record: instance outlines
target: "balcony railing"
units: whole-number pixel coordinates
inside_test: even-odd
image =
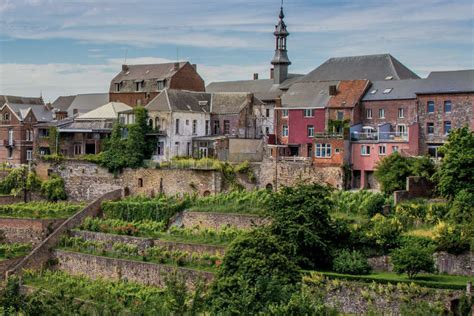
[[[15,140],[11,139],[4,139],[3,141],[3,145],[6,147],[11,147],[15,146]]]
[[[323,133],[314,133],[313,139],[314,138],[326,138],[339,139],[343,139],[344,137],[345,136],[341,133],[331,133],[325,132]]]
[[[368,141],[391,142],[395,142],[408,141],[408,132],[373,132],[369,133],[365,132],[351,132],[351,141]]]
[[[166,131],[164,130],[154,129],[149,133],[147,134],[149,135],[162,136],[166,136]]]

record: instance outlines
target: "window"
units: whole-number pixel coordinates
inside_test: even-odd
[[[165,87],[165,81],[163,80],[159,80],[161,81],[157,81],[157,90],[163,90]]]
[[[340,121],[344,119],[344,112],[342,111],[337,111],[337,120],[341,120]]]
[[[214,134],[216,135],[220,134],[220,125],[219,121],[214,121],[214,127],[213,125]]]
[[[364,145],[362,146],[361,147],[361,155],[366,156],[370,155],[370,146],[368,145]]]
[[[75,144],[74,147],[74,154],[77,155],[81,155],[82,153],[82,145],[80,144]]]
[[[141,187],[139,188],[143,187],[143,178],[138,178],[138,187]]]
[[[180,121],[181,120],[177,119],[175,121],[175,134],[179,134],[180,131],[179,130]]]
[[[188,119],[185,121],[187,127],[188,125],[189,127],[189,120]]]
[[[282,135],[283,137],[287,137],[289,133],[288,127],[287,125],[283,125],[282,128]]]
[[[304,112],[304,117],[313,117],[314,115],[314,110],[312,109],[305,109]]]
[[[445,121],[443,127],[444,125],[444,133],[445,135],[449,134],[449,133],[451,130],[451,121]]]
[[[189,142],[187,142],[186,154],[187,156],[191,156],[191,143]]]
[[[450,113],[452,108],[452,104],[451,101],[445,101],[444,104],[444,112],[446,113]]]
[[[385,118],[385,112],[383,108],[381,109],[379,109],[379,118],[383,118],[381,119]]]
[[[432,134],[430,135],[434,134],[434,123],[430,122],[428,123],[427,124],[427,134]]]
[[[397,136],[406,136],[407,132],[407,128],[406,125],[400,124],[401,125],[397,125]]]
[[[372,119],[372,109],[367,109],[366,112],[366,118],[368,119]]]
[[[315,156],[318,158],[331,158],[331,152],[332,152],[331,148],[331,144],[327,144],[323,143],[324,144],[316,144]]]
[[[32,159],[32,152],[34,151],[30,150],[27,150],[26,153],[26,157],[27,161],[31,161]]]
[[[431,144],[433,145],[428,145],[428,155],[435,158],[440,158],[441,156],[438,150],[441,145],[437,145]]]
[[[308,125],[307,128],[307,136],[310,137],[314,137],[314,126],[312,125]]]
[[[140,91],[141,83],[142,82],[136,82],[135,85],[135,91]]]
[[[374,89],[370,91],[370,95],[371,94],[373,95],[377,93],[377,89]]]
[[[120,92],[121,84],[122,83],[115,83],[116,92]]]
[[[398,118],[404,118],[404,108],[398,108]]]
[[[13,149],[12,147],[8,147],[8,159],[12,159],[13,157]]]
[[[14,132],[12,128],[9,128],[8,131],[8,145],[11,146],[13,145],[14,141]]]
[[[380,145],[382,146],[378,146],[378,154],[381,155],[386,155],[386,146],[384,145]]]
[[[270,128],[269,127],[265,127],[265,133],[266,135],[270,134]]]
[[[164,154],[164,143],[165,142],[162,141],[158,142],[156,153],[159,156],[163,156]]]
[[[270,109],[266,109],[266,117],[270,117]]]
[[[394,89],[390,88],[386,88],[388,89],[384,89],[383,94],[388,94]]]
[[[392,146],[392,153],[400,152],[399,151],[399,147],[397,146]]]
[[[435,109],[435,105],[434,101],[428,101],[427,104],[427,112],[430,113],[434,113]]]
[[[289,111],[284,109],[283,111],[282,109],[282,117],[288,117],[289,113]]]
[[[193,120],[192,130],[192,134],[195,135],[197,134],[197,120]]]
[[[179,156],[180,143],[179,142],[175,142],[175,155],[178,156]]]
[[[230,121],[228,120],[224,120],[224,134],[230,134]]]
[[[9,113],[5,113],[4,115],[4,119],[5,121],[9,121],[10,119],[10,114]]]
[[[205,135],[209,135],[210,133],[210,122],[211,121],[207,120],[205,122]]]
[[[121,131],[121,138],[123,139],[127,139],[128,137],[128,128],[122,128]]]

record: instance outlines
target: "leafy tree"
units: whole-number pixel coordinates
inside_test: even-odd
[[[374,194],[369,194],[366,199],[364,199],[360,206],[360,208],[364,210],[366,214],[370,217],[371,217],[378,213],[383,213],[383,208],[386,203],[386,199],[384,195],[379,193],[372,193]]]
[[[416,243],[407,244],[402,247],[395,250],[391,253],[391,260],[394,267],[394,271],[398,274],[407,273],[408,277],[412,279],[419,273],[423,271],[429,273],[434,272],[434,261],[432,255],[433,252],[431,248],[422,246]]]
[[[370,221],[370,228],[367,235],[374,240],[376,245],[384,250],[390,249],[394,248],[398,246],[401,233],[403,230],[402,224],[400,222],[397,218],[388,218],[380,214],[376,214]]]
[[[109,171],[113,172],[117,172],[121,170],[126,167],[128,163],[126,155],[126,140],[122,139],[121,130],[122,132],[122,127],[118,122],[114,124],[111,135],[106,144],[106,149],[103,154],[102,165],[109,169]]]
[[[382,191],[386,194],[390,194],[397,190],[401,190],[405,189],[406,185],[406,178],[412,174],[411,167],[410,163],[408,159],[402,156],[398,152],[390,155],[384,158],[377,163],[376,169],[374,174],[377,180],[381,185]]]
[[[67,198],[67,194],[65,190],[65,186],[64,179],[57,175],[53,175],[49,180],[44,181],[41,185],[41,192],[49,201],[53,201],[66,200]]]
[[[437,182],[437,190],[443,197],[452,198],[461,190],[466,190],[470,192],[474,192],[474,132],[470,131],[467,126],[450,132],[447,143],[442,146],[439,150],[444,156],[438,169],[432,178]]]
[[[474,193],[467,190],[462,190],[457,193],[454,199],[451,203],[450,208],[448,215],[451,221],[455,223],[461,224],[465,224],[474,223]]]
[[[333,267],[334,271],[341,273],[348,274],[352,274],[359,275],[368,274],[371,269],[368,263],[367,258],[364,257],[362,253],[356,250],[351,251],[346,249],[343,249],[338,253],[334,259],[333,263]]]
[[[4,194],[11,194],[15,196],[22,194],[23,196],[24,202],[27,202],[29,193],[39,190],[41,186],[41,181],[38,177],[35,172],[31,170],[26,166],[22,166],[12,170],[5,179],[0,182],[0,192]]]
[[[474,238],[473,233],[472,227],[474,224],[464,225],[464,226],[442,222],[439,222],[434,231],[434,241],[436,242],[437,246],[436,250],[441,251],[446,251],[453,254],[460,254],[470,249],[470,244]]]
[[[216,279],[211,289],[210,302],[213,311],[217,313],[232,314],[256,314],[263,311],[272,303],[278,304],[287,301],[292,293],[296,290],[295,286],[300,276],[294,257],[293,247],[285,241],[272,234],[265,228],[260,228],[237,238],[230,246],[224,258]]]
[[[329,266],[331,261],[331,250],[337,243],[337,236],[333,224],[330,219],[329,213],[333,210],[334,206],[333,202],[330,196],[331,191],[329,187],[322,186],[317,184],[307,185],[303,184],[295,187],[285,187],[281,190],[273,194],[269,202],[268,214],[272,221],[270,228],[273,234],[288,242],[295,247],[298,262],[302,267],[311,268]]]

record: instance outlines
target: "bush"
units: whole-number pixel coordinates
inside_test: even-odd
[[[339,273],[348,274],[361,275],[370,273],[371,269],[366,258],[362,254],[362,253],[356,250],[351,251],[346,249],[342,249],[335,257],[333,263],[333,270]]]
[[[419,199],[421,200],[415,200],[405,201],[399,204],[395,208],[395,214],[396,218],[400,220],[404,227],[414,226],[421,224],[425,220],[428,210],[428,206],[425,200]]]
[[[474,223],[474,194],[467,190],[460,190],[457,194],[451,204],[450,210],[448,215],[451,221],[455,223],[462,224]]]
[[[368,230],[367,235],[374,239],[376,245],[384,250],[393,249],[399,245],[399,239],[403,229],[402,225],[398,219],[394,218],[388,218],[380,214],[377,214],[371,219],[369,232]]]
[[[332,193],[331,199],[335,204],[335,209],[340,212],[351,214],[359,214],[364,215],[369,214],[371,217],[377,213],[381,213],[383,209],[382,205],[386,204],[385,198],[381,194],[365,190],[353,191],[345,191],[337,190]],[[382,197],[385,200],[382,203]]]
[[[386,203],[386,199],[385,199],[384,195],[383,195],[379,193],[373,193],[369,195],[368,195],[366,199],[361,203],[360,208],[363,209],[368,216],[371,217],[378,213],[383,213],[383,208]]]
[[[65,190],[65,185],[64,180],[60,176],[54,175],[48,180],[44,181],[41,185],[41,191],[42,195],[48,199],[50,201],[66,200],[67,198],[67,194]]]
[[[434,262],[432,254],[433,254],[432,248],[426,247],[416,243],[412,243],[395,250],[391,254],[391,260],[394,267],[394,271],[398,274],[406,273],[411,280],[419,273],[423,271],[429,273],[434,272]]]
[[[0,205],[0,216],[10,217],[25,218],[67,218],[82,208],[82,204],[71,204],[63,202],[31,202],[27,203],[20,203],[12,204]]]
[[[470,240],[469,235],[460,225],[451,224],[443,222],[439,222],[439,223],[435,228],[434,235],[434,239],[437,245],[436,250],[441,251],[445,251],[454,254],[460,254],[468,250],[470,246],[469,244]]]

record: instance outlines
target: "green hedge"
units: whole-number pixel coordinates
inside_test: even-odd
[[[156,198],[135,197],[127,198],[123,200],[113,202],[111,201],[106,201],[101,204],[105,219],[118,219],[130,222],[135,221],[151,220],[159,222],[163,222],[167,223],[175,214],[186,209],[190,203],[190,199],[186,197],[184,198],[173,198],[161,196]]]
[[[59,202],[55,203],[51,202],[29,202],[27,203],[20,203],[12,204],[0,205],[0,217],[27,218],[47,219],[48,218],[67,218],[69,217],[83,208],[83,204],[74,204],[63,202]]]

